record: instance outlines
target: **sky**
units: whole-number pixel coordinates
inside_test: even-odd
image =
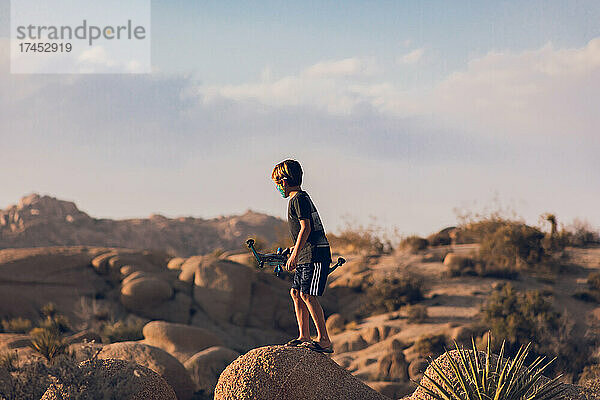
[[[35,192],[77,202],[79,208],[96,217],[125,218],[151,215],[212,217],[254,210],[285,218],[286,205],[269,178],[274,164],[287,158],[299,159],[305,171],[304,187],[315,201],[327,230],[336,231],[346,226],[374,224],[406,234],[426,235],[457,222],[457,210],[479,212],[504,206],[534,225],[542,213],[554,212],[565,225],[579,217],[600,229],[600,112],[600,3],[596,1],[345,1],[259,2],[151,1],[152,74],[10,74],[9,1],[0,0],[0,209],[15,203],[24,195]]]

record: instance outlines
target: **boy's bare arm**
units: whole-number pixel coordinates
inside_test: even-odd
[[[297,259],[298,253],[302,248],[306,242],[311,231],[310,223],[310,219],[300,219],[300,230],[296,242],[295,246],[292,248],[292,252],[286,264],[287,270],[294,270],[297,264]]]

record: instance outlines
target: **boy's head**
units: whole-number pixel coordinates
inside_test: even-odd
[[[280,189],[280,191],[284,197],[288,196],[290,188],[300,186],[302,183],[303,172],[299,162],[295,160],[288,159],[275,165],[275,166],[272,172],[272,179]]]

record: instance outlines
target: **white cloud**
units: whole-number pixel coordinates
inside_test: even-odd
[[[200,88],[200,92],[209,99],[223,97],[239,101],[246,100],[254,100],[273,107],[288,106],[307,106],[330,112],[334,114],[346,114],[351,112],[355,107],[368,100],[365,96],[365,88],[360,84],[360,80],[350,80],[346,78],[359,77],[367,77],[373,75],[377,68],[373,61],[356,58],[349,58],[337,61],[323,61],[306,68],[296,75],[285,76],[274,80],[271,68],[265,68],[261,74],[262,78],[259,82],[236,85],[208,86]]]
[[[398,57],[397,62],[399,64],[414,64],[418,63],[421,59],[425,52],[424,48],[419,48],[414,50],[413,50],[408,53]]]
[[[348,114],[365,105],[383,113],[395,116],[427,116],[436,119],[449,128],[479,136],[510,137],[572,137],[589,138],[597,135],[600,118],[597,107],[600,102],[600,37],[579,48],[558,49],[549,44],[537,49],[515,52],[492,52],[471,60],[463,70],[452,73],[429,90],[404,90],[391,80],[377,75],[365,75],[367,63],[357,58],[334,61],[324,61],[308,67],[297,74],[273,79],[271,69],[260,81],[238,85],[208,86],[200,88],[200,92],[208,98],[222,97],[239,101],[251,100],[273,107],[302,106],[337,114]],[[409,61],[417,60],[424,54],[418,49],[402,57]]]
[[[377,69],[374,60],[367,60],[354,57],[340,60],[332,60],[320,62],[309,67],[303,72],[304,75],[311,78],[344,77],[363,75],[373,75]]]
[[[109,56],[106,50],[103,46],[95,46],[83,51],[82,51],[77,58],[77,61],[83,68],[91,66],[93,67],[98,66],[102,68],[108,67],[109,68],[114,67],[116,64],[113,58]]]
[[[550,43],[539,49],[520,52],[491,52],[482,57],[470,61],[466,70],[454,73],[438,85],[426,103],[422,105],[423,111],[431,107],[431,111],[464,128],[480,134],[490,134],[506,136],[545,136],[590,137],[597,134],[597,129],[600,124],[600,115],[597,111],[600,100],[600,38],[596,38],[582,48],[555,49]]]

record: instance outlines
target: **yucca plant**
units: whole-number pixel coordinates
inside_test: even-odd
[[[30,347],[45,358],[49,362],[58,355],[67,353],[68,345],[60,334],[52,330],[38,328],[32,335],[31,343]]]
[[[427,374],[423,378],[429,380],[434,387],[429,388],[420,383],[417,383],[422,390],[436,400],[545,400],[558,399],[563,390],[559,381],[561,375],[544,383],[542,379],[542,374],[555,359],[545,362],[545,357],[537,357],[530,366],[525,366],[525,361],[529,353],[531,343],[520,347],[514,359],[504,359],[505,345],[503,341],[497,361],[493,363],[491,359],[491,335],[488,333],[487,348],[485,355],[485,360],[481,360],[475,342],[472,337],[472,351],[459,346],[455,341],[455,349],[458,354],[457,361],[447,352],[445,357],[451,370],[444,369],[439,361],[431,359],[430,367],[438,376],[437,380]]]

